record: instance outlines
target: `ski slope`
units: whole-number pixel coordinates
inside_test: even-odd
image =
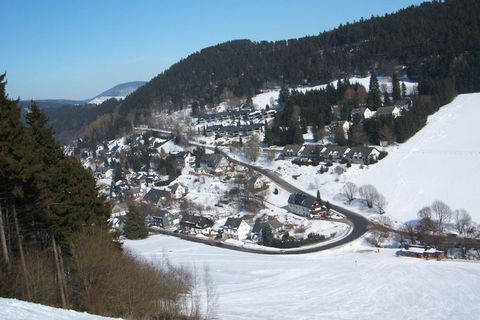
[[[395,256],[395,249],[373,249],[365,245],[361,239],[340,249],[302,255],[289,255],[275,256],[244,253],[191,242],[172,237],[157,235],[144,240],[126,241],[125,248],[142,258],[146,258],[158,263],[166,256],[173,264],[188,266],[202,273],[205,266],[209,267],[218,298],[217,319],[229,320],[258,319],[286,320],[337,319],[382,319],[396,320],[419,319],[456,319],[469,320],[477,319],[480,312],[480,264],[471,262],[435,261]]]
[[[44,320],[101,320],[114,319],[74,311],[51,307],[47,306],[14,299],[0,298],[0,319],[5,320],[23,320],[27,319]]]
[[[370,166],[368,170],[347,172],[347,179],[359,185],[370,183],[376,186],[379,191],[386,196],[389,203],[386,213],[403,221],[416,218],[418,210],[436,200],[444,201],[453,209],[465,208],[471,214],[474,221],[480,222],[479,197],[480,169],[480,140],[476,132],[480,111],[480,93],[460,95],[449,104],[444,106],[436,113],[429,117],[427,125],[413,137],[403,144],[390,150],[388,156],[375,165]]]

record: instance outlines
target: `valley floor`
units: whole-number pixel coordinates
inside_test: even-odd
[[[480,264],[472,262],[436,261],[394,256],[397,249],[373,249],[361,239],[338,249],[304,255],[271,256],[245,253],[207,246],[166,236],[158,235],[145,240],[125,242],[125,248],[138,256],[158,263],[165,256],[174,264],[189,266],[200,274],[207,265],[218,296],[218,319],[402,319],[477,319],[480,312]]]

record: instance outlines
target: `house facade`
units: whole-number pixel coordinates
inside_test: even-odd
[[[214,222],[210,219],[202,216],[196,215],[184,215],[180,221],[180,225],[184,232],[199,234],[210,235]]]
[[[377,149],[373,147],[352,147],[346,155],[347,159],[352,163],[361,164],[368,163],[372,161],[377,161],[379,157],[380,153],[381,152]]]
[[[176,183],[169,187],[173,199],[181,199],[186,193],[186,188],[180,184],[178,183]]]
[[[289,196],[288,203],[288,210],[298,215],[306,217],[321,216],[323,211],[325,210],[320,201],[310,196],[303,193],[294,193]]]
[[[235,218],[229,217],[226,221],[223,227],[223,231],[222,238],[227,239],[246,240],[249,235],[251,228],[249,224],[242,218]]]
[[[143,198],[143,201],[151,204],[155,206],[160,206],[165,203],[170,201],[172,197],[170,192],[166,190],[151,188]]]
[[[167,228],[171,227],[180,223],[180,217],[169,212],[165,210],[161,210],[155,213],[147,219],[147,224],[150,226],[154,226],[163,228]]]
[[[395,106],[389,106],[385,107],[381,107],[375,112],[375,116],[376,118],[389,117],[396,118],[400,116],[401,116],[401,110],[399,107]]]
[[[364,107],[360,108],[356,108],[352,110],[351,115],[352,121],[354,121],[356,119],[361,119],[359,120],[367,119],[371,118],[373,116],[373,112],[367,107]]]
[[[298,156],[300,151],[303,147],[302,145],[285,145],[284,149],[281,151],[281,155],[283,158],[296,157]]]

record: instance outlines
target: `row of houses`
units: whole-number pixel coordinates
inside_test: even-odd
[[[273,109],[269,109],[253,111],[251,108],[241,108],[237,110],[221,112],[213,114],[209,114],[199,115],[197,119],[198,123],[206,123],[224,121],[229,120],[233,121],[244,120],[266,120],[274,117],[278,110]]]
[[[377,161],[380,154],[379,150],[373,147],[353,147],[330,145],[286,145],[280,153],[280,157],[283,159],[292,158],[304,160],[312,160],[312,159],[336,161],[347,161],[353,163],[361,164],[367,162]]]
[[[353,109],[351,113],[351,117],[352,121],[355,119],[361,119],[359,120],[374,118],[389,117],[396,118],[402,115],[403,112],[408,111],[411,105],[411,100],[403,99],[398,101],[392,106],[386,106],[378,108],[376,111],[371,110],[367,107],[362,107]]]
[[[217,125],[209,126],[205,127],[205,133],[208,137],[210,135],[223,136],[239,136],[243,135],[244,136],[249,135],[255,132],[261,132],[264,125],[263,123],[252,123],[254,124],[240,125],[228,125],[230,126]]]
[[[146,217],[146,222],[149,227],[157,227],[177,230],[182,233],[199,234],[208,236],[212,234],[213,228],[215,222],[211,219],[207,217],[199,215],[191,214],[180,215],[171,213],[165,210],[159,210],[159,211]],[[218,233],[223,239],[228,239],[245,240],[249,238],[257,243],[262,241],[262,231],[265,227],[269,227],[273,235],[279,238],[284,225],[275,218],[271,217],[263,219],[258,219],[252,222],[242,217],[228,217],[224,225],[219,228]]]

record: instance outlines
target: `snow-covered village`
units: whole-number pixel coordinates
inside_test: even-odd
[[[478,193],[480,142],[475,133],[480,105],[480,2],[473,0],[421,1],[357,1],[280,3],[270,0],[239,3],[205,1],[112,3],[86,0],[76,4],[47,1],[26,6],[10,2],[0,14],[11,47],[0,52],[0,61],[5,61],[5,72],[0,74],[0,319],[180,319],[185,320],[296,319],[477,319],[480,312],[480,218]],[[16,26],[19,15],[26,23]],[[33,42],[39,50],[24,45]]]

